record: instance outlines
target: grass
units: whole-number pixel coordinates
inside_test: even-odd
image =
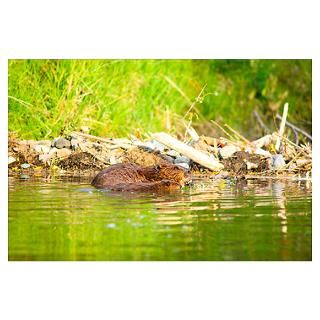
[[[111,137],[133,135],[140,136],[147,132],[163,130],[174,132],[183,129],[183,121],[193,120],[200,133],[212,134],[212,129],[201,124],[212,119],[227,123],[248,137],[257,135],[260,130],[252,113],[256,107],[267,124],[274,128],[274,115],[280,111],[284,102],[289,101],[289,120],[310,132],[311,128],[311,60],[306,60],[9,60],[9,131],[16,131],[20,137],[34,139],[53,138],[88,125],[91,134]]]

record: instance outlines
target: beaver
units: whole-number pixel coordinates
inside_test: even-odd
[[[190,177],[188,173],[184,168],[171,164],[162,164],[148,167],[144,167],[131,163],[125,163],[119,164],[112,165],[98,173],[91,183],[91,185],[97,188],[104,188],[115,191],[169,191],[178,189],[190,181]]]

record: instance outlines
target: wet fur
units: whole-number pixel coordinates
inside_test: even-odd
[[[149,191],[171,190],[178,189],[185,184],[189,180],[189,176],[185,169],[175,165],[170,164],[166,164],[148,167],[143,167],[130,163],[123,164],[119,164],[113,165],[101,171],[93,180],[91,184],[98,188],[104,188],[116,191]]]

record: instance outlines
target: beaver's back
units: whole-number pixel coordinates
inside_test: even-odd
[[[97,175],[93,180],[91,184],[96,187],[106,187],[118,184],[125,183],[132,183],[146,181],[146,179],[142,171],[141,172],[141,167],[134,164],[126,163],[128,164],[116,164],[109,167],[103,170],[99,173]]]
[[[117,188],[124,188],[125,183],[129,187],[127,188],[135,189],[134,184],[137,184],[137,188],[155,189],[159,187],[167,188],[176,187],[176,185],[183,186],[189,179],[190,181],[189,174],[182,168],[172,164],[166,165],[160,165],[148,167],[141,167],[135,164],[129,163],[122,164],[113,165],[101,171],[93,180],[91,184],[98,188],[104,188],[111,189],[117,186]],[[161,184],[153,184],[150,182],[160,182],[165,181]],[[167,183],[171,180],[172,186]],[[137,183],[147,183],[142,185]]]

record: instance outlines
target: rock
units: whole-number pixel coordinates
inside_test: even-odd
[[[66,148],[70,148],[71,146],[71,142],[68,140],[64,138],[59,138],[54,141],[54,147],[58,148],[59,149]]]
[[[188,163],[177,163],[176,165],[180,166],[188,170],[190,169],[190,167]]]
[[[75,150],[79,148],[79,140],[74,138],[71,138],[71,142],[70,140],[72,150]]]
[[[23,169],[27,169],[30,168],[30,164],[26,163],[22,163],[24,164],[21,164],[21,168]]]
[[[37,144],[38,145],[33,146],[33,151],[34,149],[37,153],[44,154],[48,154],[50,150],[50,146]]]
[[[10,156],[8,158],[8,165],[10,165],[12,163],[16,162],[16,159],[14,157]]]
[[[285,161],[282,155],[280,154],[276,154],[271,157],[271,169],[276,170],[282,169],[285,165]]]
[[[65,158],[69,156],[72,152],[70,149],[62,148],[64,149],[57,149],[56,154],[57,157],[60,158]]]
[[[153,150],[157,150],[161,152],[163,152],[165,148],[165,146],[164,145],[160,143],[155,140],[153,140],[146,142],[144,145],[144,146],[149,148]]]
[[[180,155],[177,151],[173,150],[169,150],[169,151],[165,153],[170,156],[175,158],[180,156]]]
[[[188,164],[189,166],[191,161],[189,158],[188,158],[184,156],[178,156],[174,161],[175,164],[184,163]]]
[[[161,157],[163,159],[167,161],[168,162],[173,164],[174,163],[174,159],[171,157],[167,155],[162,154]]]
[[[224,159],[230,158],[235,152],[240,151],[242,150],[239,147],[231,145],[228,145],[224,147],[219,150],[220,156]]]

